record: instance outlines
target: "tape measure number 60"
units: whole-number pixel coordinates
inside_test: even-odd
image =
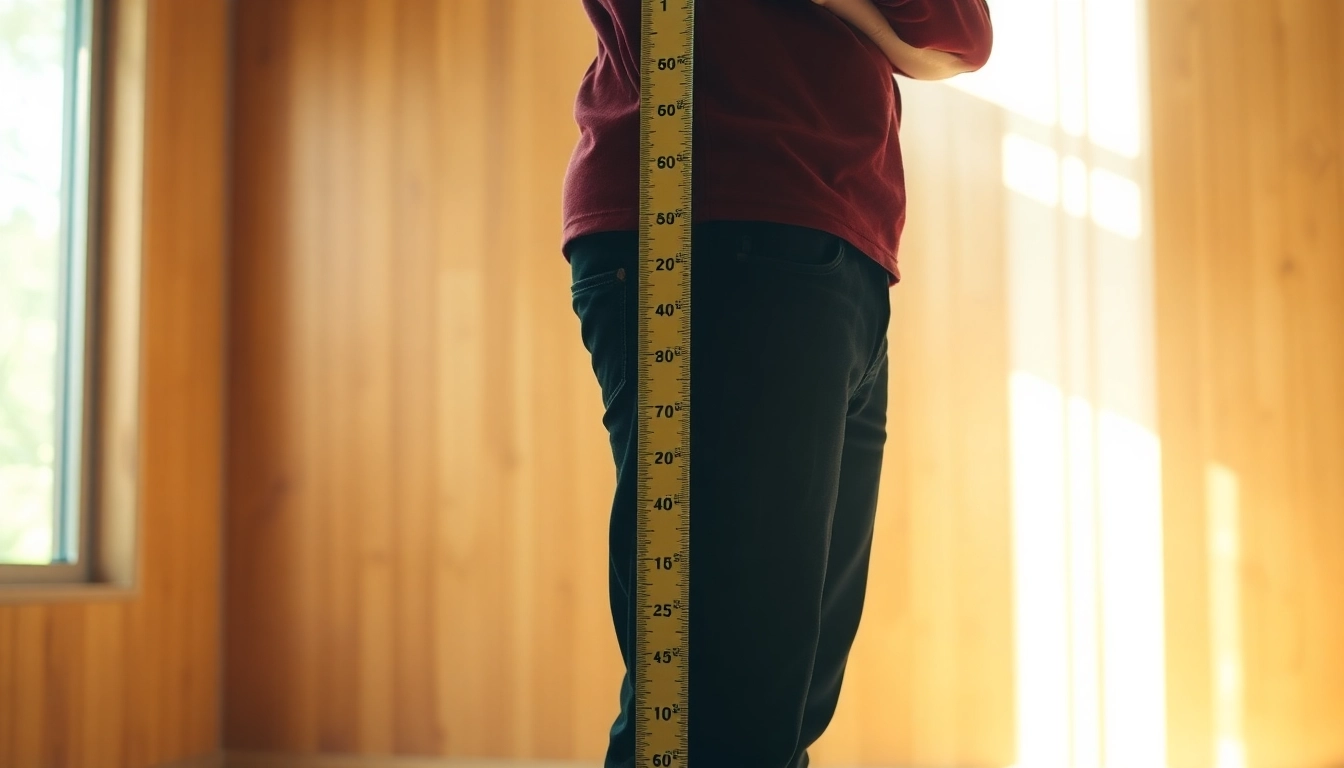
[[[641,64],[638,379],[637,605],[635,650],[636,766],[643,768],[685,768],[688,764],[690,560],[690,462],[691,184],[694,0],[642,0]]]

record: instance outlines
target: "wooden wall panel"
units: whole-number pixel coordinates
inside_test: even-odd
[[[0,606],[0,766],[142,768],[216,751],[220,744],[220,548],[224,272],[228,3],[223,0],[151,0],[149,4],[145,180],[142,372],[143,391],[139,584],[134,599]]]
[[[232,330],[226,744],[236,750],[567,758],[600,756],[616,707],[620,665],[606,602],[606,533],[613,474],[595,383],[568,300],[569,269],[559,255],[560,182],[577,133],[572,120],[573,93],[594,51],[592,32],[577,3],[270,0],[239,4]],[[999,204],[996,143],[982,153],[964,155],[960,176],[989,179],[968,189],[941,186],[938,199],[967,204],[929,226],[924,247],[975,256],[926,267],[918,298],[898,312],[899,338],[899,403],[869,616],[838,719],[817,756],[835,761],[1011,757],[1011,675],[1005,410],[989,372],[1003,370],[1003,341],[979,335],[949,356],[947,343],[1002,310],[993,295],[1001,275],[977,267],[994,256],[994,229],[970,229],[968,221],[993,221]],[[924,134],[943,130],[934,117]]]
[[[582,30],[579,7],[457,2],[321,2],[240,3],[239,12],[236,196],[229,545],[227,740],[232,748],[338,752],[480,755],[592,754],[609,726],[618,670],[605,601],[605,487],[614,473],[604,465],[599,405],[569,307],[567,267],[558,253],[558,187],[576,132],[567,117],[590,45],[556,30]]]
[[[1344,183],[1344,6],[1333,0],[1162,1],[1151,4],[1154,175],[1160,364],[1162,372],[1165,496],[1168,513],[1169,655],[1172,767],[1212,766],[1218,741],[1244,748],[1248,766],[1322,766],[1344,761],[1344,482]],[[1231,529],[1229,572],[1220,581],[1209,551],[1221,528]],[[1237,609],[1222,635],[1214,608],[1221,590]],[[1220,690],[1215,662],[1225,657],[1242,686]]]
[[[574,140],[572,96],[594,47],[579,4],[462,0],[240,0],[238,24],[227,545],[225,745],[241,751],[596,759],[615,710],[619,664],[605,599],[606,524],[613,478],[595,383],[568,303],[568,271],[558,252],[560,180]],[[941,86],[908,89],[905,128],[912,205],[904,250],[907,281],[894,292],[891,432],[867,610],[835,722],[813,754],[826,763],[1007,765],[1022,757],[1022,680],[1014,557],[1016,441],[1011,384],[1023,351],[1012,327],[1024,310],[1020,285],[1037,281],[1052,305],[1057,395],[1080,397],[1089,429],[1118,412],[1161,446],[1145,479],[1160,477],[1166,580],[1166,665],[1142,670],[1166,685],[1166,749],[1174,767],[1214,765],[1207,510],[1208,462],[1217,461],[1240,478],[1245,566],[1238,574],[1245,632],[1246,744],[1254,766],[1330,764],[1340,699],[1331,600],[1338,601],[1340,420],[1339,273],[1339,89],[1337,56],[1322,43],[1339,18],[1328,0],[1219,13],[1211,2],[1163,2],[1150,11],[1154,137],[1137,158],[1121,157],[983,99]],[[1131,243],[1005,187],[1004,136],[1021,134],[1098,167],[1127,172],[1155,217]],[[1141,345],[1156,301],[1157,371],[1134,385],[1161,403],[1160,416],[1111,402],[1132,358],[1109,342]],[[1225,65],[1247,40],[1274,66],[1253,87],[1283,114],[1244,120],[1234,96],[1252,64]],[[1279,242],[1292,244],[1293,299],[1274,299],[1250,279]],[[1063,717],[1051,738],[1066,748],[1105,720],[1101,699]],[[1129,315],[1139,331],[1115,330],[1114,275],[1138,281]],[[1123,526],[1115,500],[1095,499],[1080,520]],[[1020,259],[1039,235],[1041,273],[1022,274]],[[1291,53],[1271,46],[1274,28],[1300,43]],[[1258,227],[1248,241],[1232,232],[1244,221]],[[1121,492],[1124,476],[1089,487]],[[1111,641],[1129,639],[1109,616]]]

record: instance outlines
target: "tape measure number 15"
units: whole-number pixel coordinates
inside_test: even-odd
[[[635,650],[636,764],[639,768],[686,768],[689,748],[690,461],[691,184],[694,0],[642,0],[641,64],[638,378],[637,605]]]

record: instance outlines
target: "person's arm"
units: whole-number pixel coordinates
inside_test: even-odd
[[[988,59],[992,45],[992,28],[985,0],[812,0],[862,31],[885,53],[896,72],[916,79],[939,80],[979,69]]]

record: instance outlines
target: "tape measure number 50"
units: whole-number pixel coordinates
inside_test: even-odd
[[[635,652],[636,766],[643,768],[685,768],[688,764],[690,559],[690,461],[691,185],[694,0],[642,0],[641,66],[638,378],[637,607]]]

